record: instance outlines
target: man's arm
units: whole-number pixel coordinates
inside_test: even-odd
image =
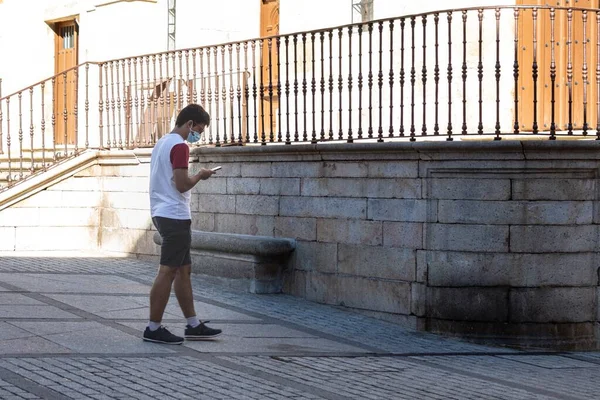
[[[201,180],[208,179],[214,172],[208,169],[201,169],[197,174],[190,176],[188,175],[189,155],[189,148],[186,144],[182,143],[174,146],[171,150],[170,159],[173,170],[173,179],[177,190],[181,193],[187,192],[191,189]]]
[[[205,180],[209,178],[214,173],[212,170],[203,168],[196,174],[189,177],[187,168],[178,168],[173,170],[173,174],[176,188],[181,193],[187,192],[191,189],[201,180]]]

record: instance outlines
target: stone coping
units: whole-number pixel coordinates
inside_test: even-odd
[[[279,256],[288,254],[296,249],[296,241],[293,239],[268,237],[269,236],[258,236],[239,234],[209,232],[192,230],[192,249],[215,251],[226,253],[243,254],[247,254],[259,256]],[[155,232],[153,239],[156,244],[160,245],[162,240],[158,232]]]
[[[510,159],[548,158],[548,154],[561,154],[561,158],[570,156],[566,152],[574,153],[574,158],[579,158],[600,159],[600,141],[594,140],[596,136],[590,136],[589,140],[510,140],[454,141],[402,142],[372,143],[338,143],[298,144],[287,145],[281,144],[271,144],[264,146],[251,143],[245,146],[227,146],[223,147],[209,146],[193,147],[190,153],[191,157],[221,156],[228,158],[238,156],[262,154],[271,156],[280,155],[285,157],[319,155],[325,160],[330,154],[334,159],[336,153],[375,153],[378,157],[386,153],[402,154],[402,158],[427,160],[445,158],[455,158],[457,154],[464,154],[471,158],[478,153],[484,158],[488,158],[491,153],[500,153],[502,158],[508,153],[513,153]]]

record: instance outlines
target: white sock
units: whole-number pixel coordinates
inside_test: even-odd
[[[158,322],[149,321],[148,323],[148,327],[150,330],[151,331],[156,331],[159,327],[160,329],[161,324],[162,323]]]
[[[192,317],[187,318],[187,324],[193,328],[199,326],[200,324],[200,322],[196,315]]]

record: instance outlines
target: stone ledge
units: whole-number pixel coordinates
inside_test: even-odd
[[[546,152],[554,156],[559,153],[562,157],[579,159],[586,158],[595,160],[599,158],[600,142],[593,140],[560,140],[552,141],[545,138],[540,140],[464,141],[438,141],[420,142],[354,143],[350,144],[344,143],[297,144],[290,145],[274,144],[267,146],[256,145],[228,147],[195,147],[191,149],[191,155],[196,161],[199,157],[213,161],[244,160],[257,161],[258,155],[264,155],[264,161],[272,162],[286,160],[321,161],[349,157],[356,160],[356,154],[365,153],[364,159],[382,159],[427,160],[438,159],[443,160],[465,158],[465,153],[469,154],[466,158],[472,158],[475,154],[483,155],[487,160],[494,153],[497,159],[506,160],[507,154],[512,153],[512,159],[524,160],[531,158],[549,158],[542,153]]]
[[[285,267],[289,256],[296,248],[296,241],[292,239],[227,233],[221,233],[192,230],[192,272],[226,279],[236,282],[238,286],[242,285],[249,291],[253,293],[281,293],[283,285],[283,279],[282,272]],[[162,241],[159,232],[154,232],[154,242],[160,245]]]

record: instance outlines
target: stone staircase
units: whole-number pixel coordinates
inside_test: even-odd
[[[19,153],[15,154],[11,153],[10,160],[7,153],[0,154],[0,191],[17,182],[31,175],[51,166],[58,161],[74,154],[74,147],[68,147],[66,152],[64,147],[55,150],[38,148],[30,149],[23,149],[21,158]]]

